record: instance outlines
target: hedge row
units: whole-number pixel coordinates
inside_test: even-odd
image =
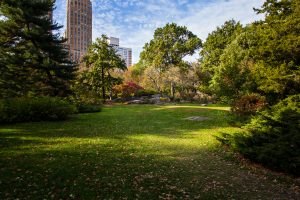
[[[76,112],[76,107],[65,101],[59,98],[51,97],[40,97],[28,98],[22,97],[20,98],[16,98],[4,99],[0,100],[0,123],[28,122],[29,121],[48,121],[65,120],[70,115]]]

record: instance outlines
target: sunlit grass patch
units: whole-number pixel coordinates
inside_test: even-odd
[[[178,104],[180,105],[170,105],[162,106],[158,108],[153,109],[155,110],[172,109],[186,109],[182,111],[188,111],[193,112],[202,111],[206,109],[215,110],[229,111],[231,109],[228,106],[212,105],[203,106],[199,105],[192,104],[190,105],[182,105]]]
[[[28,123],[0,126],[0,195],[2,199],[41,199],[127,199],[166,199],[170,196],[174,199],[186,198],[191,199],[206,199],[233,198],[237,199],[254,198],[266,199],[270,198],[281,199],[287,197],[296,197],[295,189],[291,189],[291,185],[296,187],[298,183],[294,180],[258,169],[254,170],[232,159],[228,159],[228,156],[220,146],[214,136],[222,132],[233,133],[241,130],[229,125],[227,119],[228,107],[211,107],[192,105],[172,105],[158,106],[152,105],[126,106],[118,105],[103,108],[103,112],[74,116],[71,120],[63,122],[52,122]],[[189,121],[183,119],[196,115],[210,117],[208,121]],[[277,181],[280,177],[281,182],[274,182],[274,177]]]

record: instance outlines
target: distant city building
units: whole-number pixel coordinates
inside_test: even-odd
[[[122,58],[125,60],[126,64],[127,68],[128,67],[132,66],[132,50],[131,48],[119,47],[117,48],[117,52],[121,57]]]
[[[79,62],[80,58],[86,54],[89,46],[92,42],[92,5],[90,0],[67,0],[67,25],[65,33],[65,37],[68,39],[67,44],[70,53],[70,57],[74,62]]]
[[[132,49],[130,48],[120,47],[119,42],[119,38],[111,37],[107,39],[109,40],[108,41],[109,45],[113,46],[116,50],[118,55],[123,59],[125,60],[126,64],[127,68],[128,67],[132,66]]]
[[[119,46],[119,38],[111,37],[108,38],[108,43],[112,46],[120,47]]]

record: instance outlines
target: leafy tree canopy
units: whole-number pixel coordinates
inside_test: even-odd
[[[90,47],[87,54],[83,59],[83,63],[85,66],[82,71],[79,75],[79,79],[77,81],[77,88],[84,94],[86,90],[90,90],[94,93],[97,98],[101,96],[104,101],[106,98],[106,91],[109,90],[111,91],[113,86],[118,84],[122,81],[120,79],[112,76],[112,72],[115,70],[126,70],[127,68],[124,60],[120,58],[116,51],[113,47],[108,44],[108,39],[106,35],[102,35],[102,37],[97,39]]]
[[[217,27],[217,29],[208,35],[208,36],[205,42],[204,42],[202,50],[200,52],[200,57],[201,67],[208,71],[212,73],[219,66],[220,62],[220,58],[226,48],[236,37],[238,35],[242,32],[243,29],[241,24],[240,23],[233,20],[229,20],[224,23],[221,27]]]
[[[256,77],[256,81],[260,90],[269,97],[269,99],[275,103],[279,100],[285,98],[290,95],[298,94],[300,91],[300,38],[299,31],[300,33],[300,3],[296,0],[288,0],[276,1],[267,0],[264,4],[261,9],[257,9],[257,12],[266,14],[266,19],[256,26],[254,31],[252,29],[252,35],[255,35],[257,42],[253,43],[251,50],[252,57],[256,62],[254,73]]]
[[[242,95],[253,92],[266,96],[270,104],[274,104],[280,100],[285,98],[289,95],[298,94],[300,86],[299,55],[300,27],[299,2],[294,0],[286,1],[285,0],[279,1],[269,0],[264,3],[261,9],[256,9],[257,13],[262,13],[266,15],[266,19],[258,22],[253,23],[242,29],[238,28],[232,35],[217,34],[221,37],[212,37],[222,29],[217,29],[214,34],[210,34],[201,52],[202,56],[201,61],[201,68],[206,75],[202,81],[204,83],[201,89],[215,94],[219,97],[223,96],[232,100]],[[219,52],[218,47],[224,47]],[[230,43],[224,45],[226,40]]]
[[[150,42],[145,44],[143,52],[141,54],[141,59],[149,65],[153,66],[158,67],[162,70],[165,70],[171,66],[175,66],[179,65],[183,62],[182,60],[185,56],[194,54],[196,50],[200,48],[202,43],[200,39],[185,27],[179,26],[175,23],[171,23],[162,28],[157,29],[154,34],[154,38]]]
[[[214,83],[220,78],[214,77],[220,69],[221,57],[225,50],[232,41],[243,31],[243,27],[240,23],[233,20],[229,20],[224,23],[221,27],[217,27],[217,29],[208,35],[206,40],[203,45],[203,47],[200,52],[200,70],[202,75],[201,78],[201,82],[200,91],[210,94],[214,94],[217,92]],[[215,81],[212,83],[212,79]],[[220,91],[222,90],[217,90]]]

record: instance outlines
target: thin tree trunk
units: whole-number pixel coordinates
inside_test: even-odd
[[[105,84],[104,77],[105,79],[104,74],[104,69],[102,66],[101,70],[102,82],[102,95],[103,101],[104,103],[106,99],[105,94]]]
[[[156,79],[154,79],[150,76],[148,74],[148,78],[152,81],[156,88],[158,93],[162,93],[161,92],[160,88],[158,84],[155,80]]]
[[[171,82],[171,97],[173,101],[175,97],[175,87],[173,82]]]
[[[113,96],[112,92],[113,94],[112,90],[112,86],[111,85],[110,92],[110,100],[112,100],[112,94]]]

